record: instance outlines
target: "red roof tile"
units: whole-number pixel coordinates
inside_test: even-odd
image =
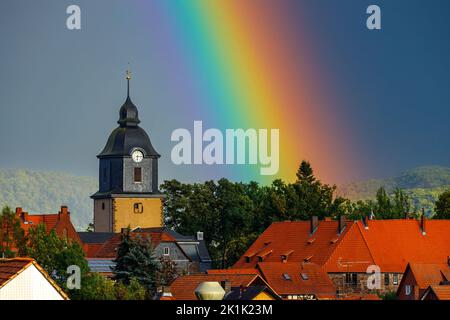
[[[122,237],[121,233],[117,233],[104,243],[102,244],[97,244],[97,246],[85,245],[84,247],[87,257],[94,258],[116,258],[118,249],[120,245]],[[142,232],[136,233],[131,232],[131,236],[134,237],[150,238],[153,246],[155,247],[162,242],[176,242],[176,239],[166,232],[154,232],[146,233]]]
[[[317,230],[310,236],[310,221],[298,221],[296,222],[275,222],[265,230],[244,254],[232,268],[244,268],[255,267],[259,263],[257,256],[262,256],[264,262],[280,262],[282,255],[286,255],[287,252],[290,252],[288,259],[289,262],[301,262],[310,257],[310,261],[319,265],[323,265],[341,240],[346,234],[352,223],[347,223],[347,226],[341,235],[338,235],[338,221],[320,221]],[[330,241],[335,238],[339,239],[334,244]],[[250,258],[249,262],[246,261],[246,257]],[[310,243],[307,242],[312,239],[315,240]],[[271,251],[270,255],[265,254]]]
[[[29,265],[33,263],[33,259],[29,258],[17,258],[13,259],[0,259],[0,287],[1,287],[8,282],[17,275]]]
[[[280,262],[286,252],[292,251],[287,260],[289,262],[301,262],[307,260],[325,268],[326,272],[366,272],[368,265],[378,265],[382,272],[394,272],[403,273],[408,262],[433,263],[442,263],[447,261],[447,257],[450,253],[450,220],[425,220],[425,228],[426,234],[422,234],[420,221],[410,219],[408,220],[368,220],[368,229],[360,222],[347,222],[346,227],[340,236],[338,232],[338,221],[319,221],[318,227],[314,234],[310,234],[310,221],[288,222],[275,222],[265,230],[236,263],[232,268],[247,268],[255,267],[262,258],[262,262]]]
[[[425,220],[426,229],[426,235],[421,234],[420,221],[409,219],[407,220],[369,220],[369,226],[366,230],[360,221],[357,223],[376,265],[380,266],[382,272],[403,272],[408,262],[425,263],[441,263],[446,262],[450,252],[450,220]]]
[[[257,267],[263,277],[277,294],[285,296],[288,295],[315,294],[318,298],[336,298],[336,290],[331,280],[326,272],[319,266],[313,263],[305,263],[289,262],[285,263],[281,262],[261,262]]]
[[[245,269],[210,269],[206,271],[208,275],[209,274],[248,274],[246,275],[258,274],[258,270],[256,269],[249,268]]]
[[[75,241],[81,244],[82,243],[76,230],[71,222],[70,217],[70,213],[66,206],[62,206],[60,211],[55,214],[28,214],[27,212],[23,212],[21,208],[16,208],[16,215],[20,218],[21,226],[24,230],[26,234],[28,233],[30,228],[38,226],[40,224],[45,224],[47,232],[54,230],[59,237],[66,237]]]
[[[431,291],[432,290],[439,300],[450,300],[450,285],[434,285],[432,286],[431,287]]]
[[[67,300],[69,299],[67,295],[56,283],[48,274],[34,259],[26,257],[18,257],[20,258],[0,259],[0,288],[5,285],[12,280],[31,265],[34,265],[36,268],[59,293],[63,299]]]
[[[409,263],[409,269],[411,273],[412,273],[417,284],[420,289],[425,289],[432,285],[439,285],[443,281],[450,281],[449,275],[450,267],[446,264],[429,264]]]

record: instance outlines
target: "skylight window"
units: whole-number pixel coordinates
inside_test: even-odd
[[[308,280],[309,278],[307,274],[305,273],[301,273],[301,276],[303,280]]]
[[[291,280],[291,278],[289,274],[287,273],[283,273],[283,278],[286,280]]]

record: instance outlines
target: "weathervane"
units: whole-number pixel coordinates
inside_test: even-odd
[[[127,88],[127,97],[129,97],[130,87],[130,85],[131,73],[129,69],[130,69],[129,66],[129,62],[128,65],[128,69],[126,71]]]

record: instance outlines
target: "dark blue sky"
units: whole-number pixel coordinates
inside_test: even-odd
[[[156,13],[141,14],[138,5],[130,5],[128,1],[45,1],[2,0],[0,4],[0,75],[0,167],[56,170],[82,175],[96,175],[98,166],[95,156],[102,148],[118,117],[118,109],[124,100],[124,84],[121,78],[130,56],[137,68],[150,71],[134,84],[135,101],[149,101],[160,106],[158,111],[140,110],[144,128],[148,131],[159,152],[168,155],[172,146],[168,143],[173,126],[167,121],[177,110],[171,105],[173,92],[161,86],[159,70],[154,68],[158,43],[150,42],[143,27],[149,21],[157,21]],[[288,3],[293,7],[291,19],[306,19],[308,27],[315,30],[314,51],[319,55],[327,82],[335,89],[332,94],[341,97],[341,111],[358,140],[358,149],[367,170],[358,179],[390,176],[417,166],[434,164],[450,166],[450,20],[450,0],[391,0],[387,1],[345,0],[301,0]],[[65,8],[70,4],[80,4],[83,9],[84,29],[77,33],[65,29]],[[365,24],[365,8],[370,4],[378,4],[382,9],[382,31],[369,32],[360,26]],[[183,180],[196,180],[187,170],[176,167],[168,161],[161,163],[161,179],[175,177]],[[152,32],[158,33],[156,24]]]

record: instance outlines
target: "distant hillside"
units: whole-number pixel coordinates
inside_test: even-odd
[[[338,188],[338,194],[352,200],[365,200],[374,198],[377,190],[382,186],[390,193],[396,188],[400,188],[405,190],[409,194],[414,208],[420,209],[423,207],[431,211],[439,195],[446,190],[450,189],[450,168],[438,166],[425,166],[409,170],[396,177],[385,179],[375,179],[359,182],[349,183]]]
[[[84,230],[93,218],[93,203],[89,196],[95,192],[98,186],[97,181],[94,177],[81,177],[55,172],[24,170],[10,170],[0,169],[0,206],[8,205],[13,209],[18,206],[31,213],[57,213],[61,205],[68,205],[72,220],[77,230]],[[383,180],[370,180],[346,185],[338,188],[338,194],[354,200],[362,200],[374,198],[377,189],[382,185],[390,192],[397,187],[405,189],[410,196],[414,207],[419,209],[423,207],[431,211],[437,198],[441,193],[450,188],[450,167],[430,167],[417,168],[406,172],[397,177]]]
[[[0,206],[8,205],[13,209],[18,206],[31,213],[57,213],[62,205],[67,205],[71,213],[71,219],[75,226],[79,230],[84,230],[92,220],[93,212],[93,204],[89,196],[96,191],[98,184],[96,179],[92,177],[81,177],[55,172],[24,170],[8,170],[0,169]]]

